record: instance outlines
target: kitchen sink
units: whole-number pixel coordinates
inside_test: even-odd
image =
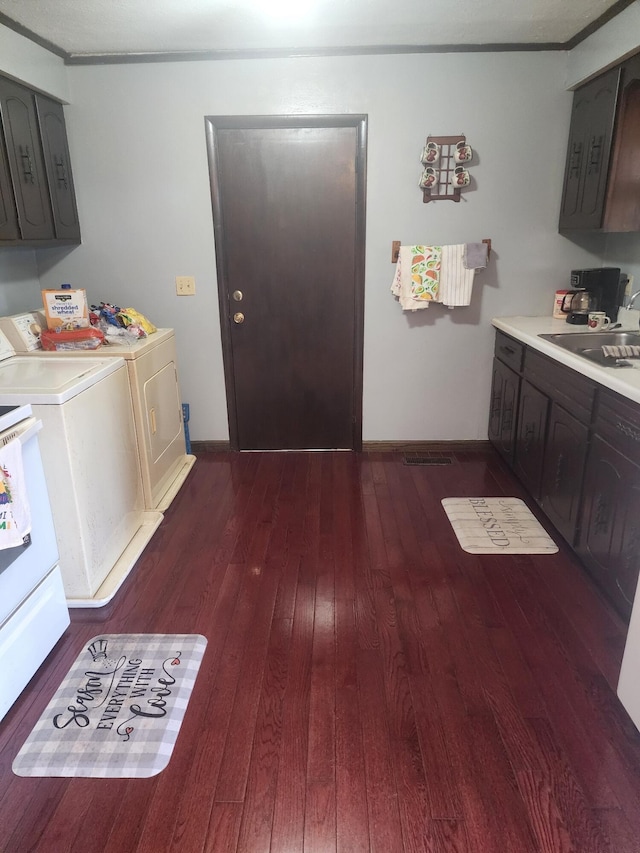
[[[640,346],[640,331],[612,331],[573,333],[539,334],[539,337],[575,354],[588,359],[606,367],[618,367],[631,365],[627,357],[619,358],[605,356],[602,351],[602,346]]]

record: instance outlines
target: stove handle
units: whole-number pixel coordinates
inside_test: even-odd
[[[23,446],[42,429],[42,422],[33,417],[24,420],[16,426],[9,429],[0,435],[0,446],[6,445],[17,438]]]

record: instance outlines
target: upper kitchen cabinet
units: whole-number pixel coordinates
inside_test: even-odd
[[[640,231],[640,205],[637,188],[640,177],[640,56],[636,56],[577,89],[574,95],[559,226],[560,231],[576,230],[613,232]]]
[[[619,107],[604,217],[603,230],[607,232],[623,232],[640,231],[640,56],[635,56],[622,66],[623,77],[619,100]]]
[[[1,133],[0,136],[0,244],[5,241],[15,241],[19,239],[20,235],[11,179],[8,168],[8,163],[5,144]]]
[[[607,174],[613,133],[621,70],[617,68],[577,89],[574,95],[559,226],[560,230],[569,229],[597,230],[601,228],[606,194]]]
[[[55,235],[57,240],[68,239],[80,243],[80,232],[64,117],[62,104],[36,93],[35,102],[44,155],[46,173],[52,209]]]
[[[0,77],[0,116],[2,133],[0,139],[0,245],[53,245],[57,243],[80,243],[80,235],[63,114],[61,105],[10,80]]]

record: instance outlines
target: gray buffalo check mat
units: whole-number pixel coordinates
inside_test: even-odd
[[[207,643],[206,638],[196,635],[129,634],[125,635],[103,635],[93,638],[82,651],[13,762],[13,770],[16,775],[30,777],[151,777],[164,769],[169,762]]]
[[[558,552],[558,548],[522,500],[514,498],[446,498],[441,501],[462,549],[471,554],[549,554]]]

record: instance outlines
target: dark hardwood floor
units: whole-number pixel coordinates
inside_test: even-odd
[[[526,496],[498,458],[490,452],[455,452],[452,465],[406,466],[401,454],[301,453],[203,453],[136,568],[111,604],[99,610],[72,611],[71,627],[0,726],[0,849],[5,853],[166,853],[365,853],[570,853],[637,853],[640,849],[640,736],[614,695],[626,628],[552,529],[561,551],[554,556],[476,557],[461,551],[440,505],[442,496]],[[108,632],[203,633],[209,642],[171,761],[164,771],[151,779],[20,779],[11,772],[12,760],[81,648],[93,635]]]

